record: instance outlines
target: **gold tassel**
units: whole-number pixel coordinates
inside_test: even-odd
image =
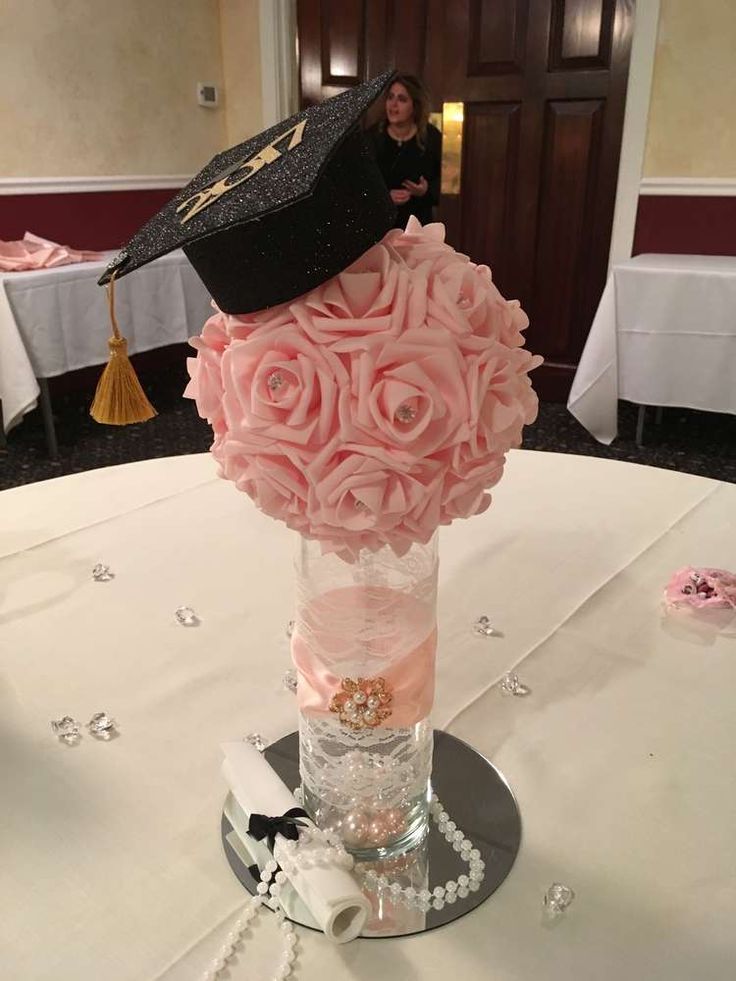
[[[114,312],[114,289],[115,273],[113,272],[108,287],[108,302],[113,335],[109,340],[110,358],[98,383],[94,400],[90,410],[91,417],[99,423],[114,425],[124,425],[147,421],[158,414],[150,403],[145,394],[127,354],[127,340],[121,336]]]

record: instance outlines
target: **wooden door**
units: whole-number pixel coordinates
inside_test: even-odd
[[[617,177],[635,0],[298,0],[298,19],[302,105],[309,104],[356,84],[390,66],[422,75],[433,93],[435,110],[445,103],[463,103],[461,180],[458,193],[443,194],[440,210],[451,244],[492,268],[497,284],[505,296],[519,298],[532,320],[527,336],[530,349],[545,356],[546,363],[535,375],[535,387],[544,399],[565,400],[605,282]]]

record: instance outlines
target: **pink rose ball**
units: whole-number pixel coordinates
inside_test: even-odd
[[[212,448],[222,475],[248,494],[259,508],[303,534],[347,555],[388,544],[401,555],[415,541],[426,542],[439,525],[482,512],[491,504],[488,491],[502,476],[506,451],[520,444],[523,426],[535,420],[538,404],[527,374],[543,360],[524,350],[522,334],[529,322],[516,301],[506,301],[493,284],[489,268],[476,265],[445,243],[443,225],[422,226],[412,217],[405,231],[393,230],[346,271],[290,303],[244,315],[215,314],[191,343],[198,356],[187,361],[191,379],[184,395],[195,399],[199,413],[211,423],[216,438]]]

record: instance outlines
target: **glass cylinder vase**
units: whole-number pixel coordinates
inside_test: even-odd
[[[425,545],[416,543],[400,558],[387,546],[373,553],[363,549],[352,562],[331,551],[324,553],[319,543],[301,538],[296,558],[297,608],[291,650],[298,677],[300,770],[305,807],[320,828],[336,831],[356,858],[367,861],[391,857],[414,847],[424,838],[428,825],[433,734],[429,718],[434,696],[436,640],[437,534]]]

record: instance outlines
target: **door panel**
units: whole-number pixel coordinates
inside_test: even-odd
[[[528,334],[530,346],[544,344],[546,356],[555,361],[563,359],[575,347],[574,326],[580,319],[580,280],[588,271],[588,258],[592,236],[592,210],[590,206],[595,193],[603,108],[603,100],[547,102],[545,118],[539,217],[536,240],[535,278],[533,287],[534,317]]]
[[[550,71],[569,70],[581,70],[593,68],[608,69],[610,65],[612,33],[616,7],[615,0],[553,0],[551,14],[550,49]]]
[[[323,84],[345,87],[355,86],[362,81],[365,73],[364,58],[364,27],[365,5],[364,0],[323,0],[321,14],[322,78]]]
[[[526,44],[527,0],[471,0],[468,12],[468,76],[489,75],[523,71]]]
[[[463,239],[463,249],[472,257],[487,255],[499,256],[500,261],[495,264],[494,275],[504,278],[508,273],[504,243],[508,238],[515,209],[514,195],[518,156],[521,107],[520,103],[475,103],[469,107],[464,120],[464,152],[461,185],[461,224],[467,231]],[[478,219],[466,213],[471,209],[478,212]]]

